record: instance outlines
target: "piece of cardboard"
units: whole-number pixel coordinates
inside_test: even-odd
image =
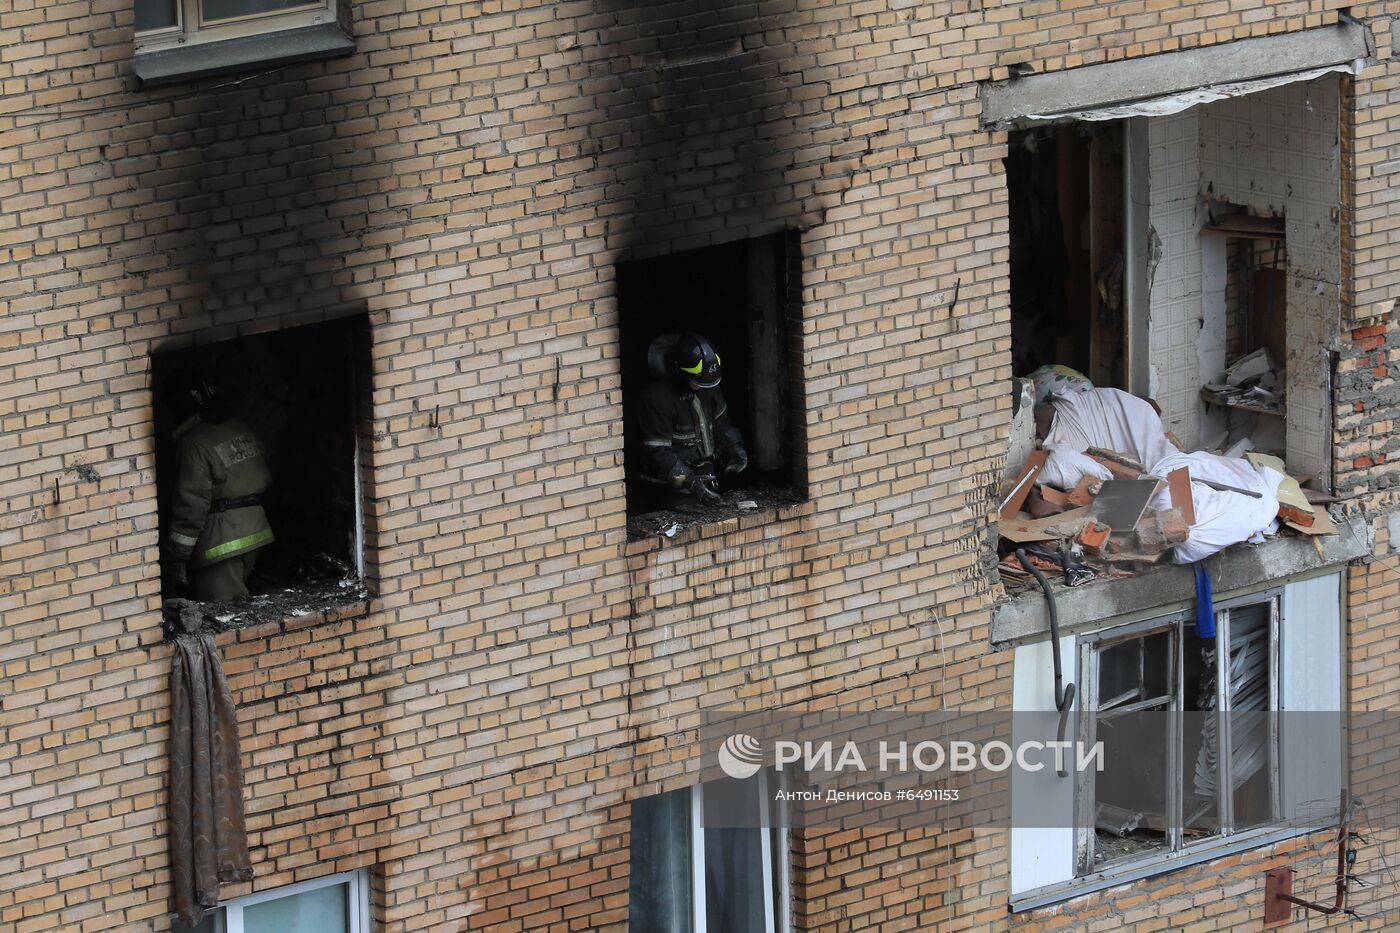
[[[1246,459],[1257,469],[1268,467],[1282,474],[1285,478],[1278,488],[1277,497],[1280,504],[1294,507],[1306,512],[1311,510],[1311,504],[1303,492],[1298,480],[1288,474],[1284,463],[1280,458],[1254,451],[1246,453]]]
[[[1000,536],[1016,543],[1056,540],[1075,536],[1087,518],[1088,509],[1082,507],[1054,515],[1032,520],[1019,518],[1000,521],[998,529]]]
[[[1167,477],[1171,499],[1173,506],[1180,509],[1188,526],[1195,524],[1194,504],[1191,489],[1191,481],[1188,467],[1184,466],[1170,472]]]

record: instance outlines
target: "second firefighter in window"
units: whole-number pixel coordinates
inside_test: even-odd
[[[663,335],[652,342],[648,352],[648,369],[651,378],[643,396],[639,421],[644,447],[644,478],[650,483],[702,503],[718,503],[718,474],[743,472],[749,463],[740,432],[731,422],[724,397],[718,388],[721,380],[721,359],[714,346],[704,336],[689,333]]]

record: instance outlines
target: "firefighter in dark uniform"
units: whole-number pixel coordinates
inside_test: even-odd
[[[721,359],[712,344],[704,336],[689,334],[666,334],[652,342],[648,355],[648,367],[652,378],[641,401],[639,424],[644,446],[643,478],[679,497],[688,497],[702,504],[719,502],[718,474],[742,472],[749,464],[740,433],[728,418],[726,401],[718,388],[721,380]]]
[[[191,591],[201,601],[219,601],[250,595],[247,586],[259,549],[275,540],[260,499],[272,481],[261,444],[249,426],[229,413],[205,380],[191,369],[174,372],[167,382],[167,394],[181,420],[173,435],[178,447],[178,474],[165,545],[167,571],[177,587]]]

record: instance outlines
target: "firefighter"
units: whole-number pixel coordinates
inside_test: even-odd
[[[643,395],[639,421],[644,447],[643,478],[650,483],[703,504],[719,502],[717,473],[739,474],[749,465],[741,436],[728,417],[726,403],[718,387],[721,380],[721,359],[709,340],[695,333],[662,335],[652,343],[648,353],[648,367],[652,378]]]
[[[261,445],[249,426],[231,414],[206,381],[194,370],[178,370],[167,381],[168,395],[180,420],[173,437],[178,446],[178,474],[165,546],[168,576],[178,588],[203,601],[218,601],[249,595],[247,584],[259,550],[274,540],[260,497],[270,485],[271,477]]]

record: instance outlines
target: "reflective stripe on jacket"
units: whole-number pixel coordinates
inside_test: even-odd
[[[261,495],[270,486],[271,478],[260,442],[245,423],[233,417],[215,424],[194,417],[175,432],[179,445],[179,471],[172,508],[172,519],[167,536],[168,549],[178,557],[188,559],[195,566],[207,565],[259,548],[275,539],[261,504],[249,504],[218,511],[210,509],[214,500],[237,500]]]
[[[644,448],[644,477],[649,481],[680,487],[696,468],[722,462],[743,446],[741,435],[728,418],[725,400],[719,389],[680,389],[671,383],[656,381],[648,385],[641,401],[639,421]]]

